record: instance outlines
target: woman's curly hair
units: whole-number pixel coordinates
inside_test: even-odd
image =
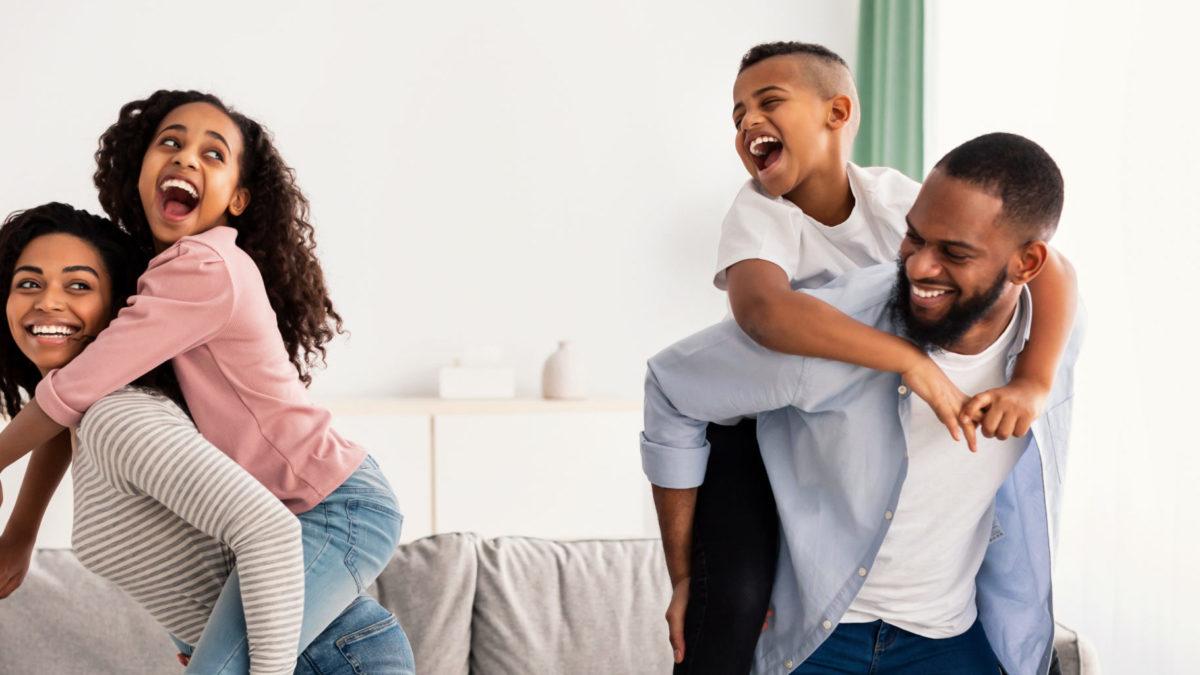
[[[106,219],[61,203],[49,203],[11,214],[0,227],[0,306],[6,307],[12,288],[16,264],[28,244],[39,237],[51,234],[67,234],[83,240],[98,252],[112,284],[112,305],[110,309],[110,320],[126,304],[127,298],[135,293],[137,280],[149,261],[130,235]],[[11,418],[19,412],[26,397],[31,397],[42,376],[37,367],[21,351],[9,330],[4,330],[0,336],[0,402],[4,414]],[[141,377],[132,384],[162,393],[187,410],[171,365],[168,361]]]
[[[99,202],[112,219],[129,231],[148,254],[153,252],[153,239],[137,187],[143,157],[160,123],[174,108],[197,101],[213,105],[228,115],[241,131],[244,149],[239,161],[239,183],[250,192],[249,207],[239,216],[229,215],[229,224],[237,230],[237,244],[256,262],[291,361],[305,386],[311,384],[311,369],[325,360],[325,344],[336,334],[343,332],[342,318],[333,307],[315,251],[314,229],[308,220],[309,202],[296,184],[295,175],[274,146],[269,131],[255,121],[235,111],[213,95],[195,91],[158,90],[145,99],[124,104],[115,123],[100,137],[94,181],[99,191]]]

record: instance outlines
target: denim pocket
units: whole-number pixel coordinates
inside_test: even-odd
[[[360,673],[375,675],[411,675],[415,673],[415,664],[410,645],[397,619],[392,615],[383,620],[337,639],[336,647],[356,674]]]
[[[394,499],[382,502],[372,499],[354,498],[346,501],[346,510],[349,533],[348,549],[344,561],[347,569],[354,579],[359,593],[372,583],[389,562],[398,544],[404,517],[394,508]]]
[[[304,569],[306,573],[327,548],[333,536],[329,527],[328,504],[320,503],[308,511],[299,515],[304,555]]]

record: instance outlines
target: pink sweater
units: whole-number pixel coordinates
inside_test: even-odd
[[[182,239],[153,259],[138,281],[138,293],[102,333],[69,364],[46,375],[36,389],[36,401],[58,424],[75,427],[91,404],[170,359],[199,431],[276,495],[294,514],[310,510],[341,484],[363,462],[365,451],[340,437],[331,427],[331,413],[308,402],[306,391],[288,358],[259,270],[251,258],[235,244],[236,230],[224,226]]]

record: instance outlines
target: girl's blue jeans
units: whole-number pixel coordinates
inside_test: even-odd
[[[368,456],[361,466],[338,488],[314,508],[298,516],[301,523],[305,563],[305,587],[304,610],[299,647],[302,652],[357,599],[382,571],[391,558],[399,541],[402,522],[395,495],[373,458]],[[187,674],[244,674],[249,672],[249,655],[238,573],[235,569],[226,582],[188,665]]]

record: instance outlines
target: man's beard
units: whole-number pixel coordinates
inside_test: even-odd
[[[889,307],[893,320],[904,329],[904,334],[926,352],[935,349],[947,349],[961,338],[992,309],[1003,293],[1007,280],[1007,270],[1003,269],[990,288],[981,293],[955,301],[943,318],[931,324],[924,323],[913,314],[911,303],[911,285],[907,277],[904,260],[898,262],[898,274]]]

